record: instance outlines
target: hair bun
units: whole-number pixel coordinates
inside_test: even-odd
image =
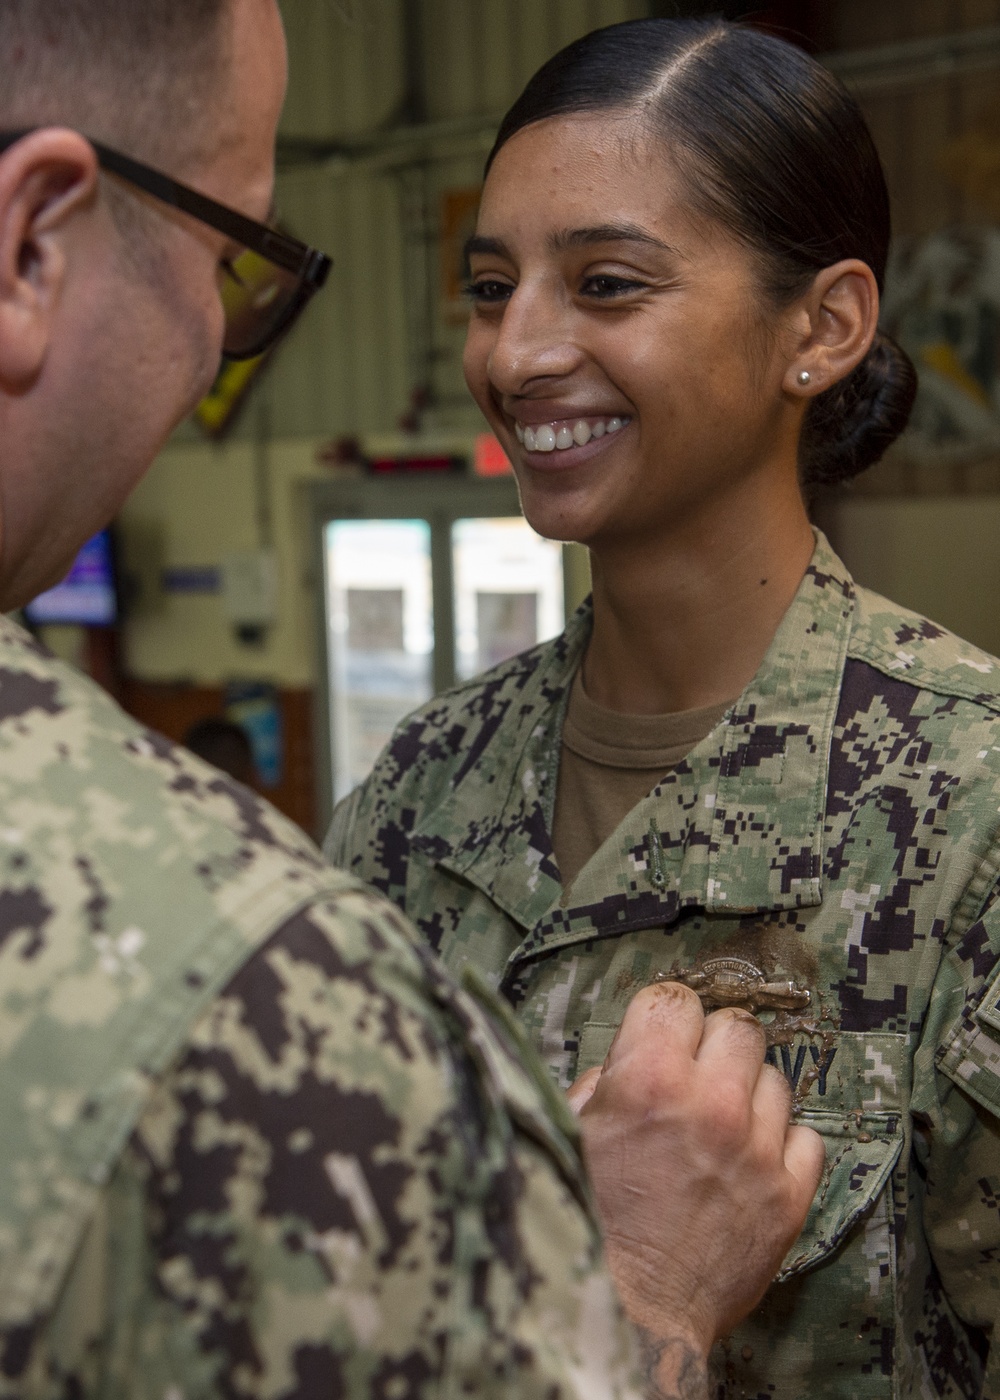
[[[917,375],[914,365],[904,350],[886,334],[879,331],[866,357],[846,379],[815,399],[806,417],[801,446],[801,473],[804,487],[833,484],[853,478],[878,461],[907,426],[917,390]]]

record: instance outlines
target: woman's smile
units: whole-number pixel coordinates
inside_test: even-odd
[[[583,464],[606,452],[623,440],[621,436],[633,421],[631,415],[609,414],[561,414],[555,411],[539,418],[535,404],[512,417],[513,432],[520,449],[519,454],[529,468],[545,471],[564,471]]]

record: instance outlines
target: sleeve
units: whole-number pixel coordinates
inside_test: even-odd
[[[142,1395],[277,1397],[483,1395],[521,1398],[631,1395],[634,1343],[605,1270],[574,1147],[525,1077],[512,1086],[503,1080],[518,1054],[413,947],[401,918],[373,895],[361,891],[311,907],[285,925],[243,970],[197,1027],[182,1060],[160,1086],[133,1139],[128,1168],[142,1181],[153,1286],[131,1292],[128,1353],[141,1359]]]
[[[945,957],[933,990],[923,1041],[916,1058],[913,1103],[914,1147],[922,1200],[923,1224],[933,1273],[922,1283],[929,1316],[923,1323],[924,1333],[937,1332],[936,1349],[942,1362],[950,1350],[947,1338],[952,1315],[978,1338],[978,1351],[987,1352],[985,1394],[1000,1394],[1000,1348],[995,1341],[1000,1314],[1000,1020],[995,1013],[1000,994],[1000,904],[995,890],[985,910]]]

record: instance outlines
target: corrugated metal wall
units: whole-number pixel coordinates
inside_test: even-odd
[[[922,462],[911,457],[904,439],[884,461],[861,477],[830,509],[825,524],[853,574],[868,587],[935,619],[993,653],[1000,649],[996,536],[1000,514],[1000,461],[988,457],[963,463]],[[965,65],[951,63],[942,47],[940,60],[910,66],[902,48],[896,73],[884,72],[884,81],[857,92],[884,161],[892,198],[895,233],[900,237],[929,235],[949,225],[989,222],[989,212],[943,170],[948,146],[984,121],[995,127],[1000,119],[1000,78],[996,39],[988,27],[1000,25],[1000,0],[838,0],[832,8],[834,42],[843,50],[868,49],[877,45],[901,46],[965,31],[981,31]]]
[[[278,202],[283,218],[298,235],[332,253],[336,266],[327,286],[267,370],[260,391],[267,404],[270,435],[281,438],[373,431],[392,423],[406,401],[409,389],[406,355],[402,245],[398,192],[393,180],[361,170],[338,176],[306,168],[281,177]],[[244,424],[244,432],[253,421],[252,411]]]
[[[893,204],[894,228],[898,234],[925,234],[957,221],[976,218],[979,213],[956,186],[942,176],[941,156],[948,143],[967,129],[987,107],[997,111],[1000,68],[980,72],[926,72],[911,82],[887,82],[880,90],[860,91],[858,97],[879,147],[888,178]],[[833,9],[832,34],[838,49],[854,50],[952,34],[1000,23],[1000,0],[907,0],[903,3],[873,3],[869,0],[841,0]]]
[[[831,35],[838,50],[857,51],[888,44],[898,55],[895,73],[889,64],[871,86],[861,81],[856,92],[881,154],[891,194],[894,234],[899,238],[920,237],[953,225],[972,225],[996,222],[997,197],[987,207],[973,195],[968,182],[956,177],[948,154],[954,144],[984,126],[1000,154],[1000,0],[907,0],[906,4],[871,4],[869,0],[839,0],[832,12]],[[852,490],[858,495],[900,496],[993,493],[1000,491],[1000,461],[990,455],[964,462],[925,462],[910,456],[905,437],[880,464],[859,478]],[[942,48],[940,59],[909,63],[907,46],[973,30],[981,44],[978,57],[975,46],[956,64]]]
[[[573,39],[597,27],[648,14],[651,7],[643,0],[487,0],[472,6],[465,0],[424,0],[425,40],[424,56],[431,120],[454,117],[477,111],[503,111],[542,62]]]
[[[310,137],[360,135],[391,122],[404,89],[403,5],[400,0],[285,0],[282,6],[290,54],[290,82],[282,126],[285,134]]]
[[[479,6],[464,0],[425,0],[408,11],[420,21],[409,36],[419,66],[425,121],[439,123],[481,116],[481,134],[459,133],[422,152],[391,146],[362,158],[287,168],[279,175],[278,200],[282,215],[294,232],[331,252],[337,265],[329,286],[269,368],[236,435],[256,432],[263,400],[273,437],[325,436],[393,430],[417,382],[430,378],[441,406],[432,423],[463,428],[477,422],[466,400],[460,372],[461,331],[437,315],[434,252],[442,191],[478,182],[491,120],[505,110],[533,71],[555,50],[591,28],[648,13],[647,0],[486,0]],[[284,7],[289,40],[291,79],[282,135],[293,140],[328,141],[374,137],[395,127],[408,94],[406,0],[288,0]]]

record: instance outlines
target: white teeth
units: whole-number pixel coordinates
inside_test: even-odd
[[[631,422],[630,418],[612,417],[608,419],[598,419],[592,422],[582,419],[578,420],[571,426],[565,422],[559,424],[541,424],[531,427],[515,422],[514,427],[518,441],[530,452],[541,452],[564,451],[576,446],[584,447],[592,439],[599,439],[606,434],[616,433]]]

